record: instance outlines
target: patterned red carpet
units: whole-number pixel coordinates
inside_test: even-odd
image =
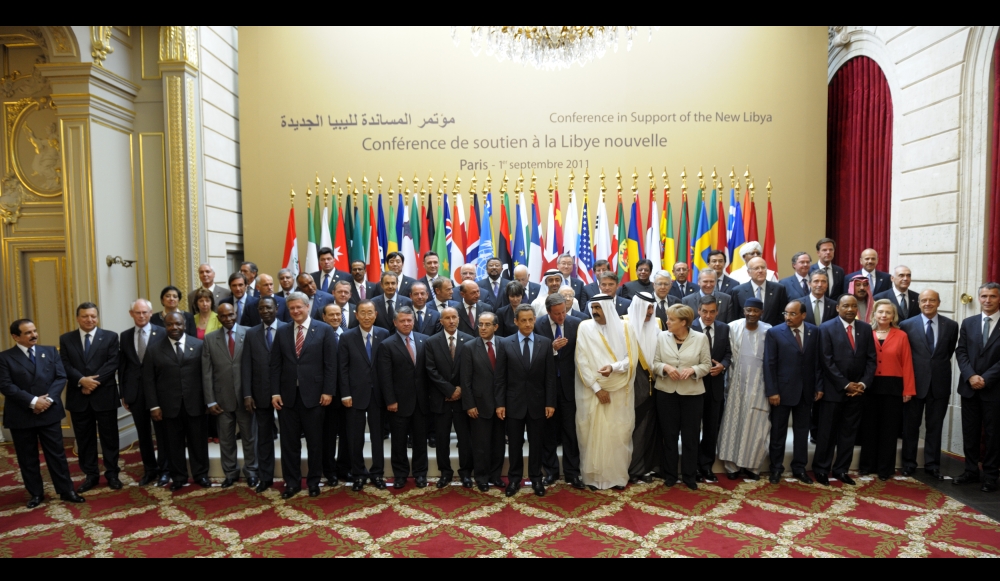
[[[692,492],[680,485],[667,490],[660,484],[630,486],[626,491],[579,492],[560,483],[539,499],[528,488],[509,500],[496,488],[485,494],[457,487],[416,489],[411,483],[401,492],[366,489],[356,494],[341,486],[312,500],[304,493],[287,502],[280,499],[281,485],[259,496],[240,484],[230,489],[189,487],[177,492],[133,485],[141,470],[136,452],[123,455],[125,490],[115,492],[103,486],[86,494],[86,505],[63,504],[49,488],[47,503],[29,512],[10,444],[0,446],[0,557],[110,556],[119,557],[323,557],[327,556],[448,557],[647,557],[795,557],[816,556],[875,557],[1000,556],[1000,524],[911,479],[859,481],[859,486],[809,486],[787,481],[776,487],[765,482],[721,481]]]

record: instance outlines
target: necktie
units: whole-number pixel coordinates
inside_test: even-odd
[[[413,348],[411,340],[409,336],[406,336],[405,339],[407,349],[411,357],[412,362],[415,364],[416,362],[416,357],[414,348]]]
[[[369,332],[366,336],[366,352],[369,362],[371,361],[371,354],[372,356],[371,347],[371,332]]]
[[[34,353],[34,349],[35,348],[31,347],[28,350],[28,355],[29,359],[33,365],[34,365],[36,361]]]
[[[266,343],[268,351],[270,352],[272,347],[273,339],[272,331],[272,327],[268,326],[266,330]]]
[[[84,352],[85,356],[88,353],[91,346],[91,337],[90,333],[85,334],[84,343]]]
[[[908,316],[908,304],[906,298],[906,292],[899,294],[900,312],[900,319],[906,319]]]
[[[822,316],[820,304],[820,299],[814,299],[814,321],[817,326],[821,325],[822,320]]]
[[[990,325],[991,319],[988,317],[984,318],[982,335],[983,333],[983,346],[985,347],[988,341],[990,332]]]
[[[799,350],[802,351],[803,347],[803,346],[800,333],[800,329],[796,328],[794,331],[794,333],[796,340],[797,341]]]
[[[927,343],[928,349],[933,354],[934,346],[934,334],[932,321],[928,319],[927,323],[925,335]]]
[[[389,324],[394,326],[394,321],[395,315],[394,311],[393,300],[386,300],[387,308],[387,313],[389,320]]]
[[[874,274],[869,274],[868,276],[869,282],[869,286],[870,292],[874,294],[875,292],[875,283]]]
[[[491,367],[495,369],[496,359],[492,341],[487,341],[488,356],[491,364]]]
[[[180,341],[176,341],[178,342],[175,342],[175,351],[178,361],[182,361],[183,357],[183,349]]]
[[[140,363],[143,361],[146,350],[147,344],[145,336],[145,331],[142,327],[139,330],[139,335],[137,353]]]
[[[299,357],[301,353],[304,343],[304,326],[299,324],[296,340],[295,346],[296,356]]]
[[[418,330],[422,330],[423,326],[423,310],[418,310],[417,313],[417,326]]]
[[[833,281],[830,276],[829,267],[825,267],[820,269],[827,277],[828,283],[828,288],[825,295],[829,296],[831,294],[831,290],[834,286]]]
[[[449,337],[449,344],[450,354],[453,361],[455,357],[456,346],[455,348],[455,338],[456,337],[453,336]]]
[[[705,331],[709,341],[710,346],[710,350],[715,347],[714,346],[712,334],[712,327],[706,327]]]
[[[660,300],[659,303],[659,307],[661,312],[665,314],[666,308],[665,304],[665,300]]]
[[[359,284],[359,295],[361,300],[366,300],[366,286],[364,283],[360,283],[362,284]]]
[[[499,298],[499,285],[497,281],[493,281],[493,295]]]
[[[242,298],[237,301],[237,323],[241,320],[243,305],[244,298]]]
[[[805,277],[800,280],[802,289],[804,295],[808,296],[809,294],[809,289],[807,285]]]
[[[439,309],[438,307],[439,312],[445,310],[443,309],[447,308],[447,304],[445,302],[441,302],[440,304],[439,302]]]
[[[762,287],[757,286],[755,293],[756,298],[760,300],[761,298],[762,300]]]
[[[563,336],[561,328],[561,325],[556,325],[556,327],[555,338],[558,339],[562,337]]]
[[[233,336],[233,332],[231,330],[227,332],[228,336],[228,347],[231,358],[233,358],[235,353],[235,341]]]
[[[848,337],[852,350],[856,350],[855,340],[853,336],[853,325],[848,325],[846,329]]]
[[[328,273],[324,275],[323,282],[321,288],[322,292],[329,292],[329,279],[330,277]]]
[[[476,329],[476,325],[474,313],[474,306],[469,305],[471,306],[468,306],[468,317],[470,326],[471,326]]]
[[[349,308],[346,304],[342,308],[342,316],[340,328],[347,331],[348,326]]]
[[[524,364],[526,369],[530,367],[530,356],[529,337],[524,337],[523,341],[522,360]]]

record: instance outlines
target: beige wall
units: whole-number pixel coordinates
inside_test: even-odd
[[[644,222],[650,166],[657,178],[667,167],[675,206],[680,197],[682,167],[687,167],[689,195],[696,191],[699,166],[710,176],[713,166],[727,177],[733,165],[741,176],[748,164],[757,186],[761,238],[766,221],[765,183],[772,177],[781,274],[789,274],[788,261],[795,250],[813,248],[825,225],[826,99],[826,28],[660,28],[649,44],[643,27],[631,52],[622,47],[585,67],[550,73],[470,53],[467,31],[456,49],[447,28],[323,28],[245,27],[240,30],[240,121],[244,231],[260,234],[244,237],[245,256],[269,273],[279,268],[287,216],[289,184],[295,186],[301,257],[305,249],[305,189],[318,175],[328,185],[332,171],[343,186],[346,177],[395,180],[400,171],[410,186],[415,172],[423,184],[430,172],[438,184],[443,173],[462,176],[466,204],[472,170],[462,168],[463,162],[484,162],[493,176],[494,193],[506,168],[513,187],[519,170],[510,170],[510,162],[582,160],[590,168],[590,204],[598,202],[601,167],[608,176],[609,202],[613,204],[616,168],[627,176],[637,167]],[[405,139],[444,139],[447,147],[439,151],[365,151],[364,139],[391,140],[394,136]],[[666,147],[606,147],[606,138],[655,136],[666,137]],[[473,139],[508,137],[528,139],[524,149],[473,149]],[[551,123],[550,114],[613,114],[611,123]],[[629,120],[633,113],[675,115],[678,119],[649,125]],[[571,135],[599,140],[599,148],[561,147]],[[361,122],[380,115],[385,119],[407,118],[409,125],[371,126]],[[290,120],[322,118],[320,128],[292,130]],[[454,120],[448,127],[418,126],[433,115]],[[540,190],[546,187],[555,170],[536,169]],[[709,114],[712,122],[679,121],[688,112]],[[358,125],[334,130],[328,123],[356,116]],[[742,122],[743,114],[771,115],[770,123]],[[558,170],[564,209],[569,169]],[[737,114],[739,122],[716,122],[716,112]],[[533,139],[555,138],[556,147],[532,147]],[[469,150],[451,149],[454,138],[469,139]],[[576,190],[581,193],[583,169],[576,169]],[[625,178],[625,199],[630,199],[631,178]],[[487,171],[476,170],[481,188]],[[539,194],[544,214],[549,196]]]

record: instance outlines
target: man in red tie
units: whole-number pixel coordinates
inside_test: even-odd
[[[862,413],[865,388],[873,383],[877,360],[872,329],[869,325],[857,319],[858,301],[853,295],[845,294],[840,297],[837,304],[838,317],[823,323],[820,328],[822,365],[824,381],[817,389],[819,423],[813,466],[815,480],[828,486],[830,476],[850,485],[856,484],[847,473],[853,458],[853,449]]]
[[[470,418],[470,428],[473,452],[474,477],[478,489],[483,492],[488,491],[490,486],[505,487],[501,474],[505,453],[505,423],[496,413],[496,385],[497,369],[505,364],[502,350],[497,349],[500,339],[496,334],[499,321],[493,312],[484,312],[479,317],[477,334],[480,340],[474,341],[462,353],[461,372],[461,392],[462,406]]]

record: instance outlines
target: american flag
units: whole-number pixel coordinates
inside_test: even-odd
[[[578,240],[577,261],[577,277],[582,280],[587,284],[593,283],[592,271],[594,260],[591,244],[591,242],[587,200],[584,201],[581,225],[581,232]]]

